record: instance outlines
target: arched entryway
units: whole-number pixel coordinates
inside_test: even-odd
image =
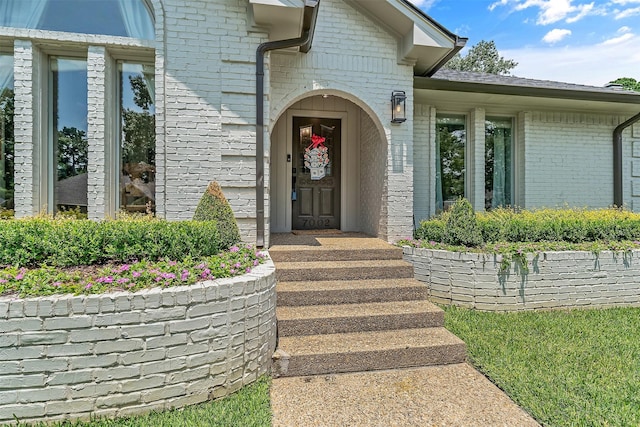
[[[378,121],[362,108],[345,96],[315,94],[294,103],[281,114],[271,132],[269,195],[270,210],[269,226],[270,232],[287,232],[299,229],[332,229],[361,232],[386,239],[387,222],[386,209],[387,143]]]

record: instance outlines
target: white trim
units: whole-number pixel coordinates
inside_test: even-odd
[[[345,188],[347,184],[345,170],[345,159],[348,159],[346,148],[346,144],[343,142],[345,138],[345,132],[348,128],[348,112],[309,110],[288,109],[286,113],[286,127],[287,125],[286,134],[287,154],[292,156],[293,136],[293,117],[311,117],[323,119],[341,119],[341,154],[340,209],[340,227],[342,230],[347,213],[346,211],[347,201]],[[292,207],[290,198],[287,198],[288,202],[285,211],[286,219],[285,224],[288,231],[292,231]],[[292,187],[292,169],[295,159],[291,162],[287,162],[286,187],[289,192]]]

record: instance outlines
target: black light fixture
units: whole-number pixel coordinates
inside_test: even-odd
[[[393,91],[391,99],[392,111],[392,123],[401,123],[406,121],[406,108],[405,103],[406,99],[406,95],[404,91]]]

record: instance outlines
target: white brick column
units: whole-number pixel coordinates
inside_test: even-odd
[[[41,174],[46,176],[46,152],[41,143],[40,118],[41,111],[37,94],[41,92],[40,87],[40,54],[31,41],[17,40],[14,43],[14,81],[15,103],[14,129],[15,139],[15,189],[14,196],[16,217],[23,217],[32,215],[45,208],[46,204],[46,179],[41,179]]]
[[[514,197],[515,205],[522,208],[527,208],[528,204],[526,198],[526,153],[528,136],[531,130],[531,112],[519,112],[517,118],[517,129],[515,151],[515,184],[514,188],[515,192]]]
[[[412,88],[407,88],[407,106],[406,110],[407,118],[406,122],[396,125],[391,125],[391,133],[389,141],[386,216],[387,214],[387,236],[380,236],[391,242],[404,238],[411,237],[413,233],[413,92]]]
[[[475,211],[480,212],[484,211],[485,191],[485,110],[481,108],[476,108],[471,111],[469,117],[468,148],[467,155],[466,194]]]
[[[117,167],[115,156],[115,142],[112,138],[116,114],[115,107],[114,74],[114,65],[105,48],[100,46],[89,46],[87,56],[88,104],[88,215],[89,219],[102,219],[115,211],[115,196],[117,192],[115,174]]]

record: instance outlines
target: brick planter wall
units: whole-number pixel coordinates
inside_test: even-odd
[[[436,302],[490,311],[520,310],[546,308],[593,307],[628,306],[640,304],[640,251],[625,253],[606,251],[596,254],[582,251],[544,252],[537,255],[528,254],[528,271],[524,270],[519,262],[512,262],[508,270],[503,272],[500,268],[501,256],[404,247],[404,258],[413,264],[416,279],[425,282],[429,288],[430,298]]]
[[[0,423],[12,423],[15,416],[28,421],[47,419],[88,418],[90,414],[112,417],[185,406],[230,394],[269,370],[276,339],[275,296],[275,268],[269,260],[244,276],[199,283],[192,286],[85,296],[68,295],[25,299],[0,298]]]

